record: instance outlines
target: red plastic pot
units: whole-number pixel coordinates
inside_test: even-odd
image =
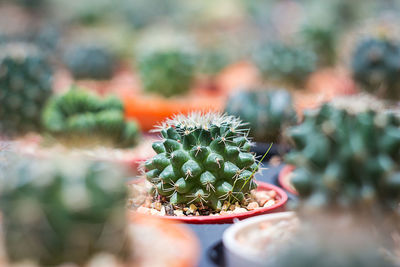
[[[278,181],[282,188],[283,188],[290,193],[294,195],[298,195],[298,193],[293,187],[288,176],[294,171],[295,167],[295,166],[290,165],[286,165],[280,172],[278,177]]]
[[[257,191],[273,190],[277,193],[277,197],[278,201],[274,205],[267,207],[241,213],[237,214],[222,215],[214,216],[165,216],[153,215],[161,218],[166,220],[173,221],[182,222],[190,224],[222,224],[233,223],[235,219],[242,220],[251,217],[263,214],[285,211],[285,205],[288,199],[288,195],[280,188],[274,185],[262,182],[257,182]],[[137,183],[141,180],[133,182]]]

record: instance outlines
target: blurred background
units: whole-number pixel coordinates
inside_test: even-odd
[[[41,52],[34,62],[44,61],[40,80],[29,76],[29,71],[22,68],[19,73],[2,81],[0,117],[11,116],[14,122],[2,122],[2,132],[36,131],[41,126],[48,130],[49,126],[40,119],[43,107],[52,94],[66,92],[72,84],[101,95],[115,94],[123,101],[125,118],[136,120],[143,131],[147,131],[167,117],[177,113],[186,113],[193,110],[233,110],[227,100],[235,91],[264,88],[283,89],[289,91],[294,101],[295,110],[300,116],[304,108],[315,107],[337,95],[350,94],[357,92],[352,76],[354,72],[352,57],[358,43],[367,37],[376,36],[394,39],[398,37],[398,14],[400,3],[394,0],[374,1],[348,1],[342,0],[322,1],[312,0],[296,1],[292,0],[268,1],[221,0],[213,1],[155,0],[150,2],[143,0],[96,0],[78,1],[56,0],[2,0],[0,7],[0,40],[3,58],[9,56],[15,48],[15,43],[24,44],[25,58],[33,57],[32,53]],[[31,102],[32,96],[14,93],[23,84],[28,84],[36,89],[29,94],[41,99]],[[27,117],[38,122],[19,126]],[[3,70],[18,67],[10,66],[4,61]]]

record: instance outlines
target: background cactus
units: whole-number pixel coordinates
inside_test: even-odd
[[[112,78],[114,72],[115,64],[115,59],[111,52],[105,47],[100,45],[94,44],[80,44],[82,45],[77,45],[70,48],[65,52],[64,58],[64,62],[72,74],[75,79],[85,79],[106,80]]]
[[[265,79],[279,82],[288,83],[292,85],[296,85],[304,83],[307,78],[316,68],[317,57],[313,51],[305,48],[291,46],[281,43],[275,42],[277,43],[269,43],[261,45],[254,53],[253,58],[254,61]]]
[[[167,97],[183,94],[189,91],[191,85],[194,78],[194,68],[195,60],[193,56],[189,53],[184,52],[179,49],[172,49],[168,50],[159,50],[144,54],[139,56],[139,71],[144,90],[148,92],[160,94],[161,95]]]
[[[4,238],[7,255],[10,262],[32,261],[44,266],[53,266],[65,263],[75,263],[82,267],[85,262],[98,253],[110,253],[123,260],[128,256],[129,246],[126,233],[125,204],[126,189],[124,171],[119,167],[103,162],[86,161],[79,158],[46,159],[42,160],[16,157],[15,161],[6,168],[4,176],[0,176],[0,204],[5,237]]]
[[[44,55],[33,45],[22,43],[7,43],[0,47],[0,127],[0,131],[7,134],[22,133],[40,129],[40,121],[42,109],[46,101],[52,95],[52,68]]]
[[[358,82],[361,88],[380,97],[393,100],[394,99],[400,99],[400,45],[398,42],[382,38],[370,38],[360,42],[356,48],[352,60],[352,67],[354,79]]]
[[[284,128],[285,128],[296,123],[296,113],[294,109],[291,96],[287,91],[283,90],[268,91],[266,90],[259,90],[255,91],[240,91],[230,96],[226,105],[225,110],[228,114],[240,117],[244,121],[250,123],[250,132],[256,141],[261,142],[277,142],[279,139]]]
[[[84,138],[93,140],[97,137],[110,140],[116,145],[120,147],[128,147],[136,144],[139,136],[139,127],[135,121],[125,121],[124,116],[124,108],[122,102],[117,98],[112,96],[102,99],[82,89],[77,88],[73,88],[63,95],[58,95],[49,100],[43,113],[43,123],[45,128],[51,133],[57,136],[70,138],[77,135],[79,139]]]
[[[292,182],[307,207],[327,207],[347,209],[355,211],[364,211],[368,213],[379,211],[399,212],[400,194],[399,150],[400,146],[400,120],[395,114],[379,111],[380,105],[361,98],[358,104],[354,97],[335,104],[326,104],[317,111],[306,113],[303,123],[288,130],[288,136],[293,140],[294,148],[286,157],[287,162],[296,166]],[[350,103],[351,110],[344,107]]]
[[[311,47],[316,54],[318,58],[318,65],[323,66],[330,66],[335,64],[336,59],[337,55],[336,50],[338,35],[338,30],[332,25],[326,26],[322,26],[318,24],[312,23],[314,24],[304,24],[301,29],[299,34],[301,39],[307,47]]]
[[[252,189],[256,188],[254,181],[254,173],[257,169],[257,162],[254,155],[249,152],[251,144],[247,136],[247,131],[240,120],[235,117],[211,113],[205,114],[193,113],[187,116],[180,115],[166,121],[159,129],[163,139],[152,144],[157,155],[145,163],[146,174],[147,180],[153,184],[152,193],[156,196],[160,195],[173,204],[189,204],[193,203],[209,207],[215,210],[220,209],[224,201],[240,202],[246,198]]]

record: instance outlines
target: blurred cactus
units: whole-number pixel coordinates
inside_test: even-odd
[[[306,46],[312,48],[316,54],[318,58],[318,64],[321,66],[331,65],[335,64],[336,58],[337,57],[336,48],[338,36],[338,32],[334,25],[324,26],[312,24],[306,24],[301,27],[300,33],[300,37]]]
[[[400,99],[400,45],[397,41],[393,41],[383,38],[368,38],[368,39],[361,41],[356,48],[352,60],[352,67],[354,79],[358,82],[361,88],[380,97],[392,100],[396,100]]]
[[[73,88],[66,93],[62,95],[52,97],[48,102],[43,113],[43,125],[49,132],[59,137],[72,138],[77,135],[80,139],[84,137],[91,140],[95,141],[96,137],[102,138],[102,141],[111,140],[115,146],[124,147],[128,147],[137,144],[140,133],[139,127],[135,121],[125,121],[124,116],[124,108],[121,100],[115,97],[110,97],[102,99],[80,88]]]
[[[400,193],[400,170],[398,165],[400,144],[400,120],[398,116],[380,111],[380,105],[365,99],[350,98],[349,100],[332,104],[326,104],[317,111],[306,113],[303,123],[288,130],[288,135],[293,141],[294,149],[286,155],[286,161],[296,166],[292,182],[302,199],[305,208],[338,208],[371,214],[375,212],[390,212],[399,213]]]
[[[5,246],[8,259],[11,263],[31,261],[44,266],[53,266],[65,263],[74,263],[81,266],[92,257],[99,253],[111,253],[122,260],[126,258],[130,252],[126,233],[125,204],[125,175],[121,168],[104,162],[87,162],[79,158],[66,158],[41,160],[29,158],[17,158],[5,171],[6,179],[0,180],[0,203],[4,233]]]
[[[287,91],[283,90],[270,91],[264,90],[258,90],[256,91],[240,91],[230,96],[226,105],[225,110],[229,115],[233,115],[239,117],[245,122],[249,123],[251,136],[252,134],[257,142],[277,142],[281,136],[282,131],[287,127],[295,124],[297,122],[295,109],[294,111],[291,95]]]
[[[71,47],[65,52],[64,57],[64,62],[72,74],[75,79],[83,79],[106,80],[112,78],[115,66],[115,59],[110,51],[104,47],[100,45],[96,44],[82,44]]]
[[[209,76],[214,77],[233,61],[232,57],[227,50],[220,47],[218,48],[204,48],[202,52],[200,53],[198,62],[197,66],[200,73],[205,74]]]
[[[198,113],[193,113],[187,116],[180,115],[166,121],[159,129],[163,137],[161,141],[153,142],[153,148],[157,154],[145,163],[146,174],[147,180],[153,184],[152,192],[156,196],[164,196],[171,204],[184,204],[188,205],[192,203],[209,207],[215,210],[220,210],[224,201],[241,202],[247,197],[251,190],[257,188],[253,178],[258,166],[254,155],[249,152],[251,144],[247,136],[247,129],[244,129],[241,121],[235,117],[211,113],[204,114]]]
[[[6,43],[0,49],[0,131],[7,134],[22,133],[40,129],[40,120],[43,107],[46,101],[52,95],[52,69],[45,57],[35,46],[29,44],[19,43]]]
[[[303,48],[291,46],[281,43],[268,43],[262,45],[254,51],[253,59],[265,79],[279,82],[288,83],[295,86],[301,86],[310,74],[315,70],[317,58],[313,51]]]
[[[155,93],[163,96],[168,97],[184,94],[189,91],[194,78],[195,62],[195,57],[190,53],[178,47],[172,48],[165,48],[157,49],[138,55],[138,67],[144,90],[150,93]]]

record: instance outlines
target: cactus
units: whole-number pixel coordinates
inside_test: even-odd
[[[244,122],[249,122],[251,135],[254,136],[255,141],[262,142],[278,142],[283,129],[296,123],[296,114],[294,110],[292,100],[290,95],[287,91],[283,90],[270,91],[264,90],[259,90],[257,91],[240,91],[232,95],[228,100],[225,110],[228,114],[240,117]]]
[[[200,73],[205,74],[211,76],[216,76],[222,70],[231,63],[232,63],[232,55],[227,51],[219,47],[215,48],[204,48],[199,57],[198,69]]]
[[[382,38],[368,38],[368,39],[361,41],[355,49],[352,60],[352,67],[354,79],[358,82],[362,89],[386,99],[394,99],[398,100],[400,97],[400,44],[397,42]]]
[[[199,113],[193,113],[187,116],[178,115],[162,124],[158,129],[163,137],[162,141],[154,142],[152,146],[158,155],[145,162],[146,176],[148,181],[153,185],[152,194],[156,196],[161,196],[171,203],[188,205],[192,203],[208,207],[214,210],[219,210],[224,201],[240,202],[246,198],[252,189],[255,189],[254,174],[259,167],[254,155],[249,152],[251,144],[247,136],[247,130],[243,128],[243,124],[237,117],[212,113],[203,114]]]
[[[23,43],[7,43],[0,47],[0,128],[0,132],[8,134],[22,134],[31,131],[40,130],[40,121],[42,109],[47,99],[51,96],[52,90],[52,69],[45,57],[35,46]]]
[[[83,79],[106,80],[112,78],[114,72],[115,62],[114,56],[112,54],[106,47],[96,44],[81,44],[72,47],[68,49],[65,53],[64,57],[64,61],[66,65],[72,74],[75,79]]]
[[[91,140],[96,136],[102,138],[112,140],[114,144],[120,147],[128,147],[136,144],[139,136],[139,129],[136,121],[125,121],[124,116],[124,108],[122,102],[117,98],[112,96],[102,99],[82,89],[74,87],[63,95],[58,95],[51,98],[47,104],[43,113],[43,125],[48,131],[56,136],[63,137],[69,137],[78,136],[79,138],[86,137]]]
[[[268,43],[260,46],[254,53],[254,61],[265,79],[287,83],[294,85],[303,84],[309,75],[315,70],[317,58],[313,51],[303,48],[288,45],[281,43]]]
[[[360,98],[358,103],[355,96],[344,101],[339,101],[323,105],[319,110],[306,113],[303,123],[288,130],[288,135],[292,140],[295,147],[286,157],[286,161],[296,166],[292,182],[303,201],[303,206],[307,208],[322,208],[329,207],[355,211],[364,211],[368,214],[375,212],[399,212],[398,205],[400,201],[400,173],[398,168],[400,143],[400,119],[396,114],[382,111],[382,105],[364,98]]]
[[[4,239],[7,256],[11,263],[26,262],[35,262],[41,266],[53,266],[65,263],[74,263],[81,266],[93,256],[99,253],[110,253],[124,261],[129,255],[129,244],[126,233],[125,204],[126,191],[125,186],[125,172],[119,167],[104,162],[86,161],[79,158],[62,158],[41,160],[37,159],[16,157],[15,161],[5,169],[6,177],[0,180],[0,205],[2,212],[2,221],[5,235]]]
[[[189,91],[191,85],[194,78],[194,67],[195,60],[193,55],[178,48],[171,48],[167,49],[156,49],[153,51],[139,55],[138,63],[139,71],[144,90],[150,93],[155,93],[167,97],[184,94]]]
[[[327,26],[323,26],[316,24],[304,24],[300,32],[300,36],[306,46],[311,47],[316,54],[318,58],[318,65],[324,66],[328,65],[329,66],[334,65],[337,57],[336,48],[338,36],[338,30],[332,25]]]

